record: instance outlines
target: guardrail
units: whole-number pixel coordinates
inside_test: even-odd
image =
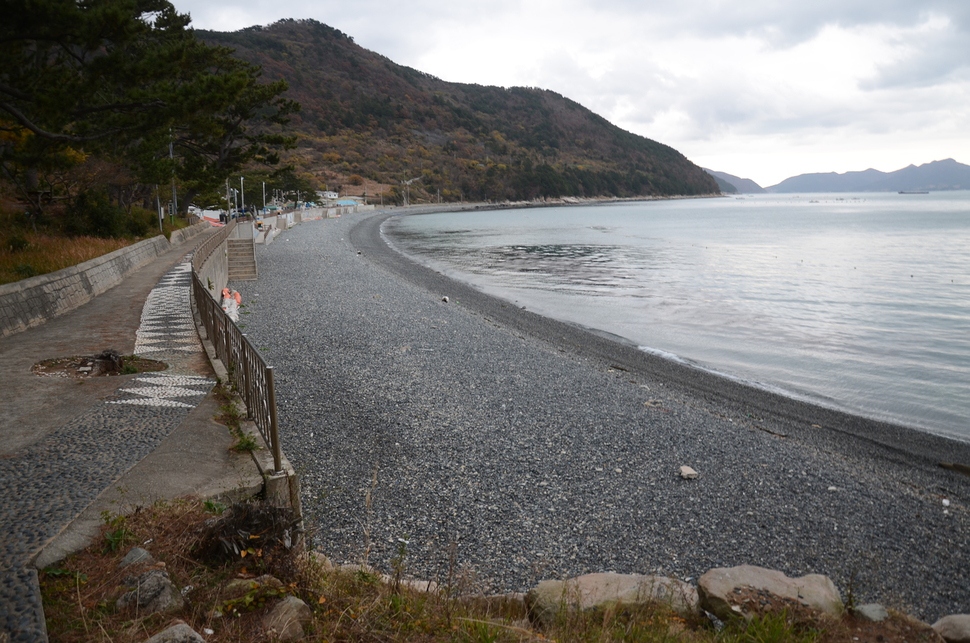
[[[282,456],[279,438],[273,367],[267,366],[263,359],[234,322],[224,312],[219,301],[213,298],[197,273],[213,251],[227,239],[235,225],[234,221],[210,239],[197,250],[192,262],[193,293],[199,315],[218,358],[224,363],[231,382],[241,394],[247,410],[247,417],[253,421],[272,452],[275,472],[282,471]]]
[[[199,246],[193,255],[192,262],[192,267],[194,272],[200,271],[203,265],[211,255],[213,251],[223,243],[233,232],[238,222],[234,219],[229,223]]]

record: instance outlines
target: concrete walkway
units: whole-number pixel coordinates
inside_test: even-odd
[[[0,408],[0,528],[0,641],[47,641],[36,571],[89,544],[98,534],[101,512],[123,513],[159,500],[193,494],[207,497],[225,495],[247,496],[259,491],[263,482],[250,456],[229,452],[232,440],[225,427],[212,421],[219,404],[213,398],[214,374],[197,335],[190,307],[191,270],[188,255],[202,239],[193,240],[168,252],[126,278],[123,283],[76,310],[24,332],[0,339],[0,366],[5,386]],[[166,362],[170,367],[163,372],[82,379],[36,375],[31,366],[48,358],[96,354],[108,348]]]

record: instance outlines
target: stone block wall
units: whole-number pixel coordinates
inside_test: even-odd
[[[210,229],[211,227],[208,223],[204,221],[172,232],[170,242],[172,246],[180,245],[185,242]]]
[[[5,337],[43,323],[50,319],[74,309],[122,282],[124,278],[150,261],[208,228],[208,224],[198,224],[173,235],[173,244],[160,235],[72,267],[44,275],[33,277],[9,284],[0,285],[0,337]]]

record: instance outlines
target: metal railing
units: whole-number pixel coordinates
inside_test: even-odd
[[[267,366],[263,359],[234,322],[228,317],[218,301],[212,297],[200,278],[197,271],[209,256],[231,233],[235,223],[231,223],[201,246],[193,259],[193,293],[199,315],[218,358],[223,362],[231,382],[240,393],[247,410],[247,418],[254,422],[273,455],[274,471],[282,471],[282,458],[278,428],[273,367]],[[212,247],[206,247],[212,242],[217,242]],[[202,259],[196,265],[196,257]]]
[[[214,250],[220,246],[234,231],[237,224],[235,219],[214,234],[202,244],[199,247],[193,254],[192,263],[193,272],[199,272]]]

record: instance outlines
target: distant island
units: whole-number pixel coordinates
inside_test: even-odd
[[[912,165],[896,171],[887,173],[873,169],[842,173],[810,173],[791,177],[773,186],[763,188],[753,181],[721,172],[706,169],[716,180],[722,192],[727,194],[784,193],[894,192],[916,194],[938,191],[957,190],[970,190],[970,166],[957,162],[953,158],[928,163],[918,166]]]

